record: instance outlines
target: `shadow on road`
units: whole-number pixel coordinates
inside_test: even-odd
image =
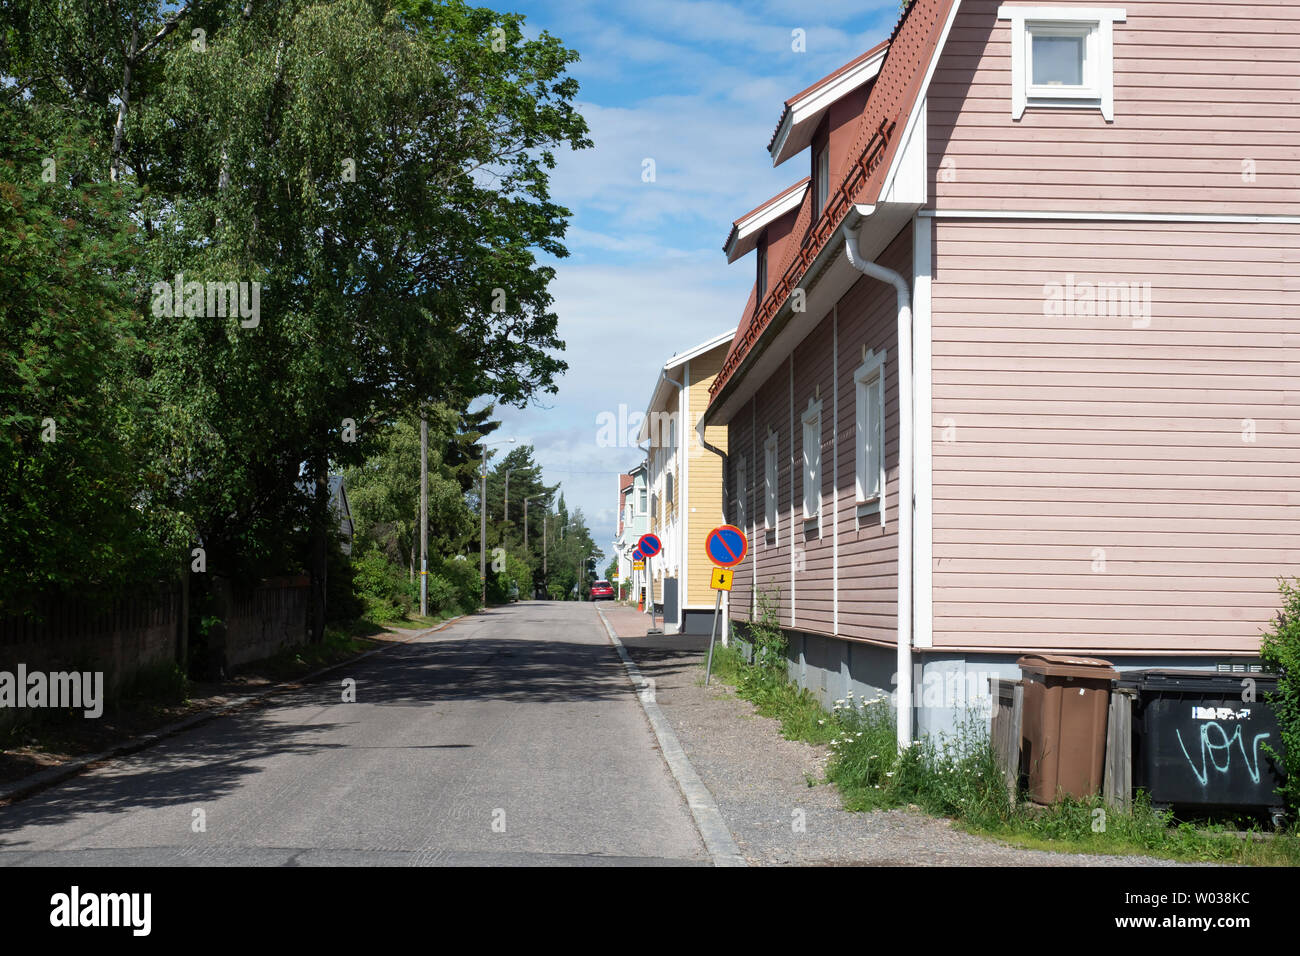
[[[330,740],[330,734],[352,722],[352,714],[339,710],[337,721],[302,722],[284,719],[290,708],[354,706],[342,703],[341,684],[346,677],[356,680],[356,700],[363,705],[385,707],[423,707],[451,701],[512,701],[538,703],[595,702],[634,695],[615,649],[605,641],[580,642],[466,636],[457,640],[453,632],[434,640],[399,645],[250,709],[227,715],[110,765],[109,771],[80,775],[8,807],[0,807],[0,849],[15,849],[25,844],[4,836],[3,831],[62,822],[83,813],[124,812],[143,808],[206,803],[236,790],[261,771],[260,761],[284,755],[305,755],[357,745]],[[462,749],[472,744],[434,744],[438,749]],[[569,621],[544,621],[559,628],[575,626]]]

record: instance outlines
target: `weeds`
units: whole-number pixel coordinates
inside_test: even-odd
[[[850,693],[827,713],[807,691],[799,691],[785,680],[784,669],[747,664],[744,656],[732,646],[715,652],[715,674],[756,705],[759,714],[780,720],[783,737],[830,746],[826,779],[840,790],[845,808],[854,811],[918,807],[925,812],[950,818],[969,832],[996,837],[1018,846],[1056,851],[1119,854],[1143,854],[1190,861],[1266,865],[1300,865],[1300,839],[1290,834],[1265,835],[1253,820],[1244,835],[1222,821],[1199,825],[1175,823],[1171,813],[1152,809],[1145,793],[1139,792],[1129,812],[1106,806],[1100,795],[1086,800],[1066,799],[1045,808],[1010,799],[982,715],[975,711],[959,721],[955,733],[926,736],[900,752],[897,747],[895,716],[888,698],[856,699]]]

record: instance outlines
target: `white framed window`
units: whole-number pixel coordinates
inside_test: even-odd
[[[1027,107],[1099,109],[1107,122],[1113,121],[1113,23],[1127,19],[1124,8],[1099,7],[1016,6],[1001,5],[998,11],[998,19],[1011,20],[1012,90],[1011,116],[1019,120]]]
[[[665,500],[667,504],[671,506],[674,502],[674,476],[672,472],[668,472],[665,476]]]
[[[816,157],[814,172],[814,196],[813,221],[816,222],[825,208],[829,189],[829,144],[821,149]]]
[[[639,512],[641,515],[645,515],[647,511],[647,490],[643,487],[639,492]]]
[[[736,478],[736,524],[747,534],[749,533],[748,524],[748,510],[747,463],[745,457],[741,456],[737,461]]]
[[[803,514],[806,525],[805,530],[820,534],[820,521],[822,497],[821,481],[822,477],[821,454],[821,402],[810,400],[807,410],[802,414],[803,438]],[[816,528],[809,526],[816,521]]]
[[[881,525],[885,524],[885,373],[886,351],[877,352],[865,351],[863,364],[854,372],[856,395],[856,496],[859,519],[874,513],[879,513]]]
[[[777,509],[779,472],[778,467],[778,441],[776,433],[770,432],[764,444],[765,471],[764,527],[766,532],[778,533],[778,513]]]
[[[767,276],[767,252],[766,237],[764,236],[757,245],[756,266],[756,303],[761,304],[765,295]]]

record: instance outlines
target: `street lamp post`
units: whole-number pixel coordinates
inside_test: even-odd
[[[427,551],[428,509],[427,455],[428,445],[427,416],[422,409],[420,427],[421,458],[420,473],[420,506],[419,510],[420,530],[420,613],[423,618],[428,615],[427,590],[428,580]]]
[[[487,450],[489,446],[507,443],[513,443],[517,440],[513,437],[505,440],[488,443],[483,443],[480,502],[481,529],[480,550],[481,605],[486,608],[486,486],[487,464]]]

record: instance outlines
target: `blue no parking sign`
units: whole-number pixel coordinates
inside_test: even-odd
[[[638,540],[637,549],[641,551],[644,556],[648,558],[656,555],[661,551],[662,547],[661,541],[656,535],[647,533]]]
[[[723,567],[731,567],[741,562],[747,553],[747,538],[742,530],[732,525],[723,525],[712,530],[707,537],[705,546],[708,557],[716,565]]]

